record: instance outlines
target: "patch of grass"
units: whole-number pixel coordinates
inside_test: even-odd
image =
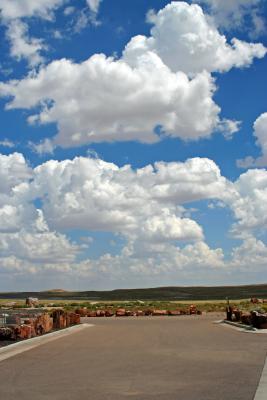
[[[128,310],[143,310],[147,309],[170,310],[187,310],[191,304],[195,304],[198,310],[205,312],[224,312],[226,307],[226,301],[218,300],[208,300],[164,301],[156,300],[142,301],[138,300],[134,301],[112,301],[108,300],[104,301],[73,300],[55,300],[47,299],[49,300],[42,299],[38,306],[39,308],[48,307],[62,307],[66,310],[72,311],[78,308],[86,307],[88,310],[95,311],[99,309],[109,309],[114,311],[119,308],[124,308]],[[238,300],[230,300],[231,305],[240,309],[243,311],[249,311],[261,308],[267,312],[267,304],[262,304],[256,305],[251,303],[249,299],[240,299]],[[13,308],[26,308],[25,301],[21,299],[16,299],[11,301],[17,303]],[[11,303],[10,299],[0,299],[0,307],[7,303]]]

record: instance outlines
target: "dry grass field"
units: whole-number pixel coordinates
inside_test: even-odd
[[[109,301],[111,300],[103,301],[99,301],[63,300],[42,299],[39,303],[39,308],[49,307],[47,308],[56,307],[62,307],[69,310],[82,307],[86,307],[92,310],[103,309],[107,308],[114,309],[122,307],[130,310],[135,309],[141,309],[151,308],[163,310],[187,309],[191,304],[195,304],[198,310],[205,312],[224,312],[226,305],[226,301],[218,300],[203,300],[171,301]],[[251,303],[249,299],[230,300],[230,304],[235,307],[237,307],[244,311],[249,311],[253,309],[263,309],[267,312],[267,304],[262,304],[256,305]],[[13,308],[25,308],[25,300],[21,299],[0,299],[0,307],[13,304]]]

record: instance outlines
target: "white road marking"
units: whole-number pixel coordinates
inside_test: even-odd
[[[265,363],[265,364],[263,369],[260,381],[255,395],[254,400],[266,400],[267,396],[267,357]]]

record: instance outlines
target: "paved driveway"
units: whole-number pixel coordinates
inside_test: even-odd
[[[4,361],[0,363],[0,400],[119,400],[126,399],[151,400],[253,400],[266,355],[267,345],[267,335],[258,335],[239,332],[229,327],[224,327],[213,324],[211,317],[186,317],[123,318],[89,319],[95,326],[47,344]]]

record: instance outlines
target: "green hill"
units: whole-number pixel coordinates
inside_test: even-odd
[[[109,291],[80,291],[82,292],[60,290],[60,289],[38,292],[12,292],[0,293],[0,299],[23,299],[27,297],[38,297],[39,299],[54,300],[92,300],[96,301],[107,300],[117,301],[130,300],[157,300],[161,301],[182,300],[221,300],[227,297],[231,299],[243,299],[252,297],[267,298],[267,284],[263,284],[261,285],[229,286],[199,287],[165,287],[141,289],[120,289]]]

